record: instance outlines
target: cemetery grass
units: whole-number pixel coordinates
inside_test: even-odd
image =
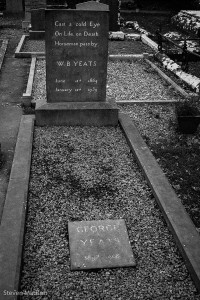
[[[48,296],[37,296],[36,300],[43,299],[108,299],[161,299],[200,299],[192,282],[188,272],[153,196],[119,127],[62,127],[35,127],[30,181],[29,188],[28,205],[21,286],[21,290],[32,290],[36,289],[46,292]],[[70,271],[70,259],[67,221],[115,219],[124,218],[125,220],[131,244],[138,266],[129,268],[102,269],[87,271]],[[24,294],[23,300],[28,299]]]

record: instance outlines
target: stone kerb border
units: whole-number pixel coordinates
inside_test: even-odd
[[[0,50],[0,70],[1,70],[4,58],[7,48],[8,44],[8,40],[7,39],[3,39],[2,42],[2,44]]]
[[[114,55],[110,54],[109,56],[109,60],[114,61],[118,60],[127,61],[132,61],[136,59],[136,60],[138,59],[142,59],[146,58],[153,57],[153,54],[145,53],[141,54],[112,54]]]
[[[121,9],[120,12],[123,13],[127,14],[131,13],[142,14],[148,14],[163,15],[169,15],[172,13],[169,11],[161,11],[151,10],[153,11],[145,10],[135,10],[137,9],[133,10],[129,9],[125,10],[126,9]]]
[[[119,121],[126,137],[131,150],[135,155],[140,166],[145,176],[157,202],[163,214],[169,228],[182,255],[193,280],[199,292],[200,292],[200,237],[193,223],[173,189],[167,179],[150,150],[144,141],[128,115],[123,113],[119,113]]]
[[[29,34],[25,34],[23,35],[22,35],[21,39],[16,49],[15,54],[15,58],[31,58],[33,56],[44,56],[45,54],[45,52],[23,52],[21,51],[26,41],[26,40],[29,36]]]
[[[146,59],[145,60],[158,74],[170,84],[172,85],[174,89],[176,89],[179,94],[180,94],[184,97],[189,99],[190,98],[194,98],[194,97],[198,98],[199,97],[198,94],[194,93],[188,93],[182,88],[178,85],[169,77],[153,63],[150,60]]]
[[[36,56],[33,56],[31,62],[31,64],[29,74],[28,81],[26,89],[26,91],[27,92],[23,93],[22,100],[22,104],[26,106],[30,106],[32,98],[32,92],[34,79],[36,64],[37,59]]]
[[[152,57],[152,54],[144,53],[142,54],[132,55],[109,55],[109,59],[112,61],[122,60],[123,61],[132,61],[136,59],[143,59],[166,81],[170,84],[171,84],[174,89],[185,98],[191,99],[190,98],[198,97],[198,95],[194,93],[188,93],[183,89],[179,86],[147,58]],[[32,99],[32,92],[35,73],[35,71],[37,59],[45,59],[44,55],[39,57],[35,56],[32,56],[32,59],[30,68],[28,81],[26,91],[23,95],[22,98],[22,104],[25,106],[30,106],[31,102],[34,107],[35,103]],[[167,101],[163,101],[159,100],[155,101],[154,100],[150,101],[146,100],[147,101],[132,101],[126,100],[128,101],[116,101],[116,103],[120,105],[127,104],[140,104],[144,103],[155,104],[165,104],[174,103],[177,101],[172,100]]]
[[[144,34],[140,36],[142,37],[141,38],[142,42],[148,45],[157,52],[154,56],[163,64],[162,56],[163,58],[163,56],[173,63],[175,64],[175,62],[169,58],[166,54],[159,54],[158,49],[158,44],[153,41],[148,37]],[[192,75],[183,71],[177,72],[175,72],[176,68],[175,67],[173,74],[174,72],[176,76],[188,85],[194,89],[192,77],[196,77]],[[171,71],[172,73],[172,69],[167,67],[167,69]],[[178,66],[180,70],[181,68],[180,66],[176,64],[177,68]],[[197,92],[196,95],[197,96],[198,96]]]
[[[28,35],[26,34],[24,35],[23,35],[19,43],[15,52],[15,57],[18,58],[28,58],[36,56],[40,57],[45,55],[45,52],[21,52],[21,48],[22,49]],[[194,96],[198,97],[200,96],[196,93],[192,93],[188,94],[180,87],[174,82],[158,68],[151,62],[151,64],[152,68],[158,72],[160,76],[173,86],[177,91],[187,98],[196,97]],[[141,54],[120,55],[109,55],[109,59],[112,60],[121,60],[128,61],[136,59],[147,59],[154,56],[153,54],[145,53]],[[141,37],[141,41],[149,46],[156,51],[157,51],[158,47],[158,44],[153,41],[148,37],[144,34],[142,34]],[[188,75],[185,79],[177,74],[179,78],[190,86],[192,85],[189,81],[190,74],[184,73]],[[24,98],[27,96],[23,94]],[[181,74],[183,73],[185,72],[181,72]]]
[[[26,38],[29,36],[26,34],[24,35],[23,35],[19,43],[15,52],[15,57],[18,58],[29,58],[33,56],[44,56],[45,54],[45,52],[21,52],[22,49],[24,44],[25,44]],[[144,58],[148,58],[147,56],[145,57],[146,54],[135,54],[131,55],[109,55],[109,59],[113,60],[116,59],[120,59],[123,57],[124,60],[129,60],[135,58],[133,59],[139,58],[137,59]],[[190,77],[192,77],[193,76],[189,74],[182,71],[175,74],[180,78],[178,79],[180,79],[187,84],[192,87],[192,82],[193,82]],[[148,37],[144,34],[142,34],[141,37],[141,41],[149,46],[155,51],[157,51],[158,47],[158,44],[153,41]],[[149,57],[153,55],[148,53]],[[157,57],[161,62],[162,64],[162,60],[159,59],[159,57]],[[167,57],[166,54],[165,57]],[[172,70],[170,69],[169,69],[170,71]],[[198,95],[197,93],[196,96]]]
[[[32,143],[34,127],[34,121],[35,117],[32,115],[24,115],[21,119],[15,151],[8,187],[1,221],[0,234],[0,266],[1,264],[0,273],[0,300],[8,299],[17,300],[18,296],[14,292],[19,290],[20,275],[24,236],[27,201],[27,197],[29,180],[32,149]],[[15,294],[11,296],[6,295],[4,291],[9,291]]]
[[[19,291],[21,265],[22,259],[26,213],[28,189],[31,162],[32,146],[34,127],[34,121],[35,117],[32,115],[24,115],[21,120],[15,152],[5,203],[0,230],[0,258],[1,262],[0,277],[0,294],[1,300],[8,299],[7,295],[3,291]],[[142,170],[148,182],[164,216],[168,226],[183,257],[193,280],[200,293],[200,237],[193,223],[184,208],[157,162],[128,115],[123,113],[119,113],[119,122],[126,137],[131,150],[135,155]],[[15,292],[9,299],[17,300],[17,295]]]

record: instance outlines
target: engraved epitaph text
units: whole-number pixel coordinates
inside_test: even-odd
[[[135,261],[133,255],[126,228],[124,220],[120,219],[118,220],[88,221],[76,222],[69,222],[68,225],[70,249],[71,270],[90,269],[99,268],[108,268],[128,266],[135,266]]]
[[[108,51],[108,12],[100,11],[63,10],[46,10],[46,15],[45,19],[46,27],[46,54],[47,96],[47,102],[77,102],[106,101],[106,96],[107,61]]]

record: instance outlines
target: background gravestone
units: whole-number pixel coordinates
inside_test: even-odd
[[[43,8],[39,8],[41,9],[32,9],[31,12],[31,22],[32,28],[30,28],[34,31],[44,31],[45,29],[45,9]]]
[[[119,13],[119,1],[117,0],[100,0],[101,3],[105,3],[105,4],[109,5],[110,14],[109,15],[109,30],[112,31],[119,31],[120,29],[120,27],[118,23]]]
[[[107,63],[108,55],[108,11],[64,10],[46,10],[46,33],[45,38],[46,50],[47,102],[89,102],[106,101],[106,96]]]
[[[116,220],[109,220],[91,221],[69,222],[68,223],[69,240],[70,252],[71,270],[91,269],[135,266],[136,265],[131,246],[129,240],[127,231],[125,223],[123,219]]]
[[[39,8],[41,9],[32,9],[31,12],[31,30],[29,31],[30,35],[30,39],[36,40],[43,39],[44,39],[45,35],[45,9],[43,8]]]

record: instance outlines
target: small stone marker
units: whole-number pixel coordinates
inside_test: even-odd
[[[70,248],[71,270],[80,270],[102,268],[127,267],[136,265],[129,240],[125,222],[123,219],[113,220],[109,220],[92,221],[68,222],[69,242]]]

